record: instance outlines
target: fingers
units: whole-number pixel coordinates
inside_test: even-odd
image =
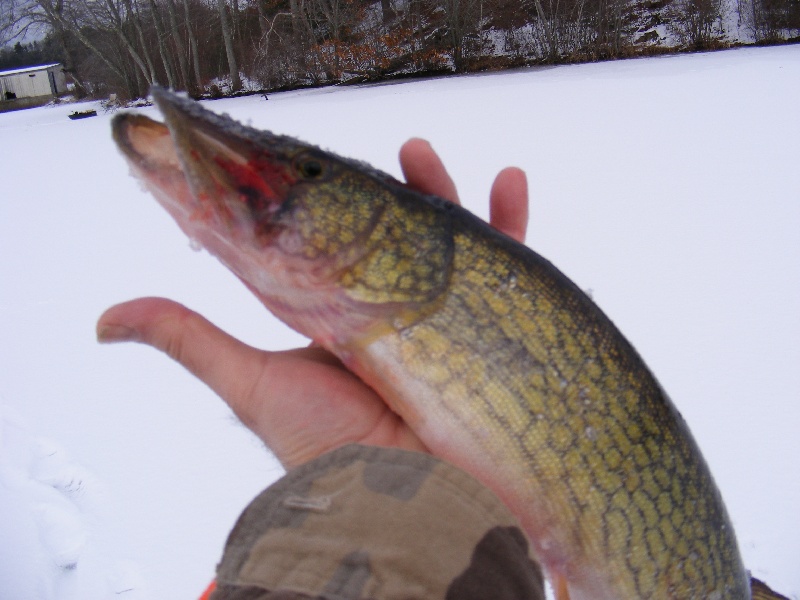
[[[100,318],[97,325],[97,339],[104,343],[135,341],[149,345],[164,352],[181,364],[226,400],[237,415],[247,426],[252,420],[244,404],[249,390],[240,389],[242,382],[257,380],[262,369],[266,354],[235,339],[193,311],[173,301],[160,298],[141,298],[110,307]]]
[[[497,229],[519,242],[524,243],[527,231],[529,207],[527,176],[521,169],[514,167],[508,167],[499,173],[490,191],[490,222]]]
[[[418,138],[412,138],[401,147],[399,155],[402,171],[409,186],[423,193],[436,195],[455,203],[459,203],[458,195],[455,184],[447,172],[441,160],[428,142]]]
[[[524,242],[528,223],[528,189],[526,174],[520,168],[510,167],[499,172],[490,192],[490,222],[494,227],[517,241]],[[458,195],[455,185],[439,157],[427,141],[419,138],[411,138],[400,148],[400,162],[404,175],[409,186],[424,193],[433,194],[458,203]]]

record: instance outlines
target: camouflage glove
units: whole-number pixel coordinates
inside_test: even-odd
[[[210,600],[412,600],[417,599],[478,600],[544,600],[540,568],[529,557],[528,544],[516,520],[494,494],[464,472],[429,455],[394,449],[348,445],[295,469],[258,496],[243,513],[230,535],[217,574],[217,586]]]

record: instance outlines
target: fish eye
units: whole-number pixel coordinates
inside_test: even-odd
[[[307,178],[315,178],[320,176],[323,172],[323,166],[317,159],[306,157],[308,158],[302,158],[297,164],[297,168],[302,175]]]

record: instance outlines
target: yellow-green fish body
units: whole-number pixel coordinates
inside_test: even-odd
[[[115,137],[133,168],[182,227],[241,277],[279,318],[335,353],[389,403],[433,452],[476,475],[507,503],[523,524],[560,600],[665,599],[750,599],[750,589],[731,525],[711,474],[683,420],[633,348],[589,298],[549,262],[453,204],[413,192],[387,175],[288,138],[250,129],[159,89],[153,93],[166,118],[167,127],[133,114],[115,119]]]
[[[748,598],[748,585],[731,525],[707,467],[684,422],[628,342],[590,300],[548,262],[511,244],[485,227],[455,226],[453,264],[446,297],[435,312],[359,349],[355,367],[377,390],[389,390],[390,401],[434,451],[487,481],[519,517],[552,581],[566,581],[570,598]]]

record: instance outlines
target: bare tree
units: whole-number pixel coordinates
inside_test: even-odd
[[[165,74],[166,74],[168,86],[173,89],[177,88],[175,77],[173,72],[168,49],[166,43],[166,35],[161,20],[159,12],[154,0],[149,0],[150,9],[152,21],[155,28],[158,48]]]
[[[184,12],[184,19],[190,46],[193,67],[193,71],[195,79],[195,86],[198,91],[202,89],[203,85],[200,68],[200,63],[197,39],[193,28],[190,13],[189,0],[183,0]]]
[[[187,56],[177,17],[177,9],[174,0],[165,0],[165,4],[168,16],[170,27],[171,37],[176,49],[182,85],[188,90],[193,89],[188,72]]]
[[[545,62],[560,62],[566,57],[583,50],[591,43],[592,0],[527,0],[520,6],[526,17],[522,24],[515,23],[508,31],[506,44],[519,52]],[[504,10],[509,10],[508,6],[513,6],[513,2],[503,2]]]
[[[800,31],[800,0],[739,0],[737,8],[739,12],[740,21],[758,42],[776,42],[784,40],[790,35],[797,35]]]
[[[595,0],[589,3],[585,11],[586,39],[591,58],[607,58],[620,56],[625,48],[629,46],[632,32],[626,24],[630,16],[631,8],[629,0]]]
[[[226,52],[230,76],[232,83],[232,90],[235,91],[241,90],[243,86],[239,72],[234,49],[232,32],[226,9],[225,0],[217,0],[220,21]]]
[[[668,27],[683,46],[697,50],[711,47],[716,43],[724,39],[723,23],[725,7],[724,0],[673,0],[667,10],[668,22]]]
[[[155,65],[149,51],[149,45],[145,37],[144,28],[142,24],[141,11],[135,1],[129,0],[123,0],[125,7],[125,12],[119,11],[119,5],[114,6],[112,0],[107,0],[111,9],[117,11],[122,14],[114,22],[118,25],[115,29],[119,35],[123,35],[128,23],[131,23],[138,37],[140,51],[143,58],[149,69],[151,83],[156,83],[158,78]]]
[[[105,11],[101,11],[99,3],[94,13],[96,23],[100,29],[105,24],[113,31],[136,64],[140,69],[149,86],[157,82],[157,74],[148,50],[138,13],[134,8],[130,0],[123,0],[124,6],[111,0],[105,0]],[[127,26],[130,20],[139,38],[140,45],[138,49],[131,37]]]
[[[261,34],[257,47],[255,56],[254,75],[264,83],[271,84],[275,81],[279,85],[283,82],[280,76],[276,78],[282,71],[283,77],[288,75],[282,63],[286,55],[285,49],[284,38],[281,34],[280,26],[283,21],[291,23],[292,14],[288,12],[278,12],[270,17],[267,13],[262,3],[259,2],[257,7],[259,14],[259,25]],[[273,43],[276,38],[278,43]]]
[[[534,24],[534,29],[541,41],[539,45],[542,49],[541,53],[544,58],[552,62],[557,61],[560,55],[560,46],[557,33],[559,8],[558,1],[549,0],[545,5],[541,0],[533,0],[536,16],[536,20]]]
[[[457,71],[465,70],[465,43],[470,36],[479,38],[484,2],[483,0],[437,0],[439,7],[443,10],[450,44],[452,49],[454,65]]]

